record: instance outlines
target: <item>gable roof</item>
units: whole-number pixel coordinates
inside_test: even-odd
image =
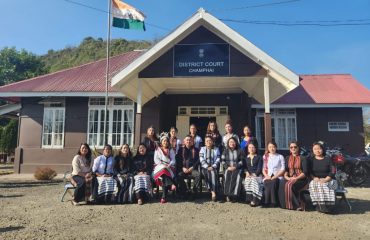
[[[254,61],[262,67],[267,70],[270,78],[270,101],[274,101],[299,85],[299,77],[294,73],[271,57],[214,16],[200,8],[195,14],[141,56],[114,76],[112,80],[112,86],[114,86],[131,99],[136,100],[139,86],[138,73],[144,69],[169,50],[175,45],[199,27],[203,26],[234,47],[240,52]],[[203,83],[195,78],[186,78],[174,80],[173,78],[161,79],[156,78],[159,80],[141,81],[142,91],[142,102],[143,104],[166,90],[174,83],[169,81],[183,82],[188,81],[185,85],[191,85],[195,86]],[[258,79],[253,85],[249,85],[244,78],[244,82],[236,81],[236,86],[251,94],[254,98],[260,102],[264,102],[264,98],[263,75],[262,80]]]
[[[53,95],[53,93],[58,92],[60,96],[86,95],[88,93],[104,94],[105,88],[106,75],[105,71],[106,65],[106,60],[104,59],[75,67],[48,74],[25,80],[0,87],[0,97],[38,96],[44,96]],[[141,55],[144,51],[132,51],[116,56],[110,58],[110,76],[114,75],[121,69],[125,67],[135,59]],[[118,92],[109,85],[108,92]]]

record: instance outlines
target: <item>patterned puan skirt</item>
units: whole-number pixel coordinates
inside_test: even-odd
[[[244,183],[244,188],[247,196],[249,195],[253,197],[251,198],[256,198],[260,200],[261,200],[263,193],[263,180],[261,176],[257,176],[259,177],[249,177],[245,178]]]
[[[309,190],[313,205],[334,205],[335,203],[335,190],[337,189],[338,185],[336,180],[332,180],[326,183],[321,183],[317,181],[312,180],[309,185]]]

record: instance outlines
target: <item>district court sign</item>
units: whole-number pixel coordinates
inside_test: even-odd
[[[179,44],[174,46],[174,77],[195,76],[229,76],[230,72],[229,59],[229,44],[220,44],[211,43],[207,44]]]

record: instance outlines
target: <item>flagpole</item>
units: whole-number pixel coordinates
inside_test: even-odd
[[[104,139],[104,144],[106,144],[108,143],[107,132],[107,115],[108,95],[108,91],[109,77],[109,73],[110,53],[110,45],[111,25],[111,4],[112,0],[108,0],[108,30],[107,35],[106,54],[106,76],[105,95],[105,100],[104,119],[104,131],[103,135]]]

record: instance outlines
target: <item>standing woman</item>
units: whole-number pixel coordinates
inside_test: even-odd
[[[189,134],[192,138],[193,143],[195,148],[200,149],[202,147],[203,143],[203,141],[201,137],[197,135],[197,128],[195,124],[191,124],[189,128]]]
[[[91,194],[91,184],[92,180],[91,169],[92,168],[91,163],[91,149],[87,143],[83,143],[80,147],[78,152],[74,157],[72,163],[72,178],[75,183],[74,186],[76,187],[73,198],[72,203],[74,205],[79,205],[79,201],[89,201]]]
[[[134,185],[132,170],[132,154],[128,144],[125,144],[121,146],[119,153],[115,158],[114,171],[114,175],[115,175],[119,185],[118,184],[119,189],[117,199],[117,203],[133,203],[134,198],[134,194],[133,183]]]
[[[199,153],[199,159],[201,164],[202,170],[203,175],[207,184],[208,188],[211,192],[211,196],[212,201],[216,201],[217,200],[218,178],[218,174],[220,162],[220,153],[218,148],[214,146],[213,142],[213,138],[210,136],[206,136],[205,139],[205,146],[201,148],[200,152]]]
[[[285,169],[284,178],[279,187],[279,201],[282,209],[283,208],[294,210],[304,210],[304,202],[300,198],[300,192],[305,189],[307,189],[308,179],[308,167],[306,158],[304,156],[300,156],[300,147],[297,141],[293,141],[289,143],[290,155],[286,157],[285,162]]]
[[[113,171],[114,162],[112,154],[112,146],[107,144],[103,149],[103,154],[94,159],[93,168],[92,166],[92,171],[94,175],[93,186],[93,195],[95,202],[100,203],[110,203],[114,202],[117,192],[117,183],[113,176],[114,172]]]
[[[148,200],[151,194],[152,187],[151,184],[150,175],[152,171],[152,166],[148,156],[146,152],[146,148],[144,144],[140,144],[138,147],[136,156],[133,158],[132,171],[132,172],[134,176],[134,188],[138,204],[141,205],[143,204],[145,200]]]
[[[169,138],[166,133],[162,133],[160,137],[160,146],[156,148],[154,155],[154,161],[155,165],[154,170],[154,179],[157,185],[162,187],[163,191],[161,201],[162,204],[167,202],[167,192],[169,187],[171,186],[171,190],[174,191],[176,190],[175,182],[174,182],[176,162],[175,157],[175,153],[171,148],[170,150]]]
[[[248,143],[247,147],[248,153],[247,151],[246,166],[245,172],[246,176],[245,179],[244,186],[246,193],[246,200],[252,207],[259,206],[260,202],[263,195],[263,186],[262,173],[263,161],[261,156],[257,155],[257,143],[253,141]]]
[[[176,155],[179,149],[182,144],[182,142],[179,138],[178,140],[177,133],[178,135],[178,129],[175,127],[171,127],[169,132],[170,134],[170,142],[171,148],[174,148],[175,149],[175,153]]]
[[[252,132],[249,126],[247,124],[245,127],[244,125],[243,131],[244,135],[242,139],[241,138],[240,148],[246,152],[247,152],[247,150],[246,148],[249,142],[250,143],[252,141],[257,142],[255,138],[255,137],[252,136]]]
[[[269,206],[275,207],[278,203],[278,189],[280,180],[282,180],[285,170],[285,161],[283,156],[277,153],[277,146],[275,142],[268,142],[268,150],[263,159],[264,163],[263,166],[263,170],[264,180],[263,178],[264,186],[264,194],[265,198],[264,205]]]
[[[239,148],[237,140],[233,136],[228,140],[226,149],[223,152],[221,158],[221,162],[224,166],[225,171],[224,176],[225,176],[224,189],[224,193],[228,202],[232,200],[233,202],[239,195],[242,183],[242,180],[244,172],[243,170],[245,158],[243,151]]]
[[[143,142],[146,148],[146,152],[153,162],[154,165],[154,163],[153,158],[154,160],[154,153],[156,148],[159,143],[159,141],[157,137],[157,135],[153,126],[149,126],[147,130],[147,133],[143,140]]]
[[[313,155],[309,162],[310,166],[310,171],[312,180],[309,185],[309,190],[313,205],[316,206],[316,210],[327,213],[330,212],[332,207],[335,203],[335,191],[337,187],[337,183],[335,179],[334,168],[332,161],[329,157],[325,156],[324,148],[322,144],[316,141],[313,145]]]
[[[223,149],[226,149],[227,147],[227,143],[229,139],[233,137],[233,139],[234,137],[237,141],[239,145],[239,140],[238,136],[234,133],[233,132],[233,128],[230,120],[228,120],[225,124],[225,132],[226,132],[222,139]]]
[[[222,146],[222,138],[219,132],[217,124],[215,121],[209,121],[207,128],[207,132],[205,136],[206,137],[211,137],[214,145],[214,147],[218,148],[220,151],[220,149]]]

